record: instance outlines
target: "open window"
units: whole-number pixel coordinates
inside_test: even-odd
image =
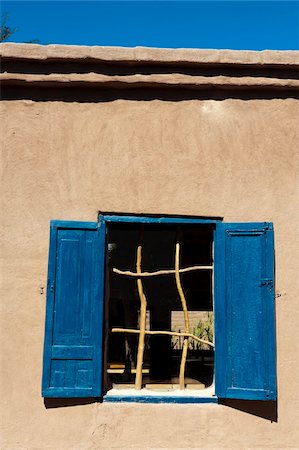
[[[224,223],[219,220],[188,217],[170,217],[111,215],[106,214],[95,223],[51,221],[42,393],[44,397],[100,397],[104,395],[107,400],[116,401],[122,396],[128,399],[155,397],[161,402],[161,391],[167,391],[162,401],[203,401],[208,398],[231,398],[261,400],[276,400],[275,319],[274,296],[274,251],[273,228],[272,223]]]
[[[214,377],[214,323],[213,300],[213,229],[212,225],[138,224],[116,224],[108,225],[107,241],[108,249],[107,304],[108,320],[108,353],[107,358],[108,388],[119,389],[142,389],[162,393],[183,390],[201,391],[212,386]]]

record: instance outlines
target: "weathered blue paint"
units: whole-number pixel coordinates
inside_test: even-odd
[[[275,324],[274,297],[274,254],[273,227],[271,223],[258,223],[236,224],[220,223],[216,225],[215,236],[215,357],[216,395],[221,398],[229,398],[263,400],[276,400]]]
[[[132,223],[155,224],[214,224],[219,222],[223,219],[219,218],[207,218],[188,216],[183,217],[153,216],[145,216],[123,215],[109,215],[103,214],[99,216],[99,220],[103,220],[107,222],[118,223]]]
[[[199,397],[193,396],[195,397],[181,396],[158,396],[160,395],[154,396],[123,396],[104,396],[103,401],[106,402],[115,402],[120,403],[118,402],[141,403],[170,403],[185,404],[190,403],[194,404],[201,403],[218,403],[218,397]]]
[[[46,317],[42,393],[43,397],[100,397],[102,390],[102,343],[105,249],[105,223],[95,223],[52,221],[50,231],[50,242]]]
[[[43,385],[43,397],[100,397],[102,384],[102,349],[105,248],[106,223],[120,222],[127,223],[172,224],[214,224],[215,228],[215,355],[216,393],[219,398],[230,398],[268,400],[276,399],[276,372],[275,339],[273,228],[270,223],[224,224],[218,218],[174,217],[159,217],[101,214],[98,223],[51,221],[44,356]],[[104,396],[105,402],[188,403],[217,403],[217,397],[161,396],[120,396]]]

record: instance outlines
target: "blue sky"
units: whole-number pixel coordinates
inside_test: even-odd
[[[127,1],[9,1],[1,1],[2,11],[10,14],[8,25],[19,28],[9,40],[13,42],[25,42],[36,38],[43,44],[51,43],[86,45],[129,46],[146,46],[176,48],[182,47],[193,48],[218,48],[263,50],[264,49],[299,49],[299,1]]]

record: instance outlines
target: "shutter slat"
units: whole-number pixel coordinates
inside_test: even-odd
[[[52,358],[55,359],[79,359],[84,360],[93,359],[94,350],[94,346],[58,346],[54,345],[56,346],[52,346]]]

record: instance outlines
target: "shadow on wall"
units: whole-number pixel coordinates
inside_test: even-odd
[[[44,404],[46,409],[65,407],[83,405],[95,403],[102,403],[102,399],[100,398],[95,398],[89,397],[91,398],[44,398]]]
[[[271,401],[249,400],[227,399],[219,399],[219,404],[247,413],[253,415],[269,420],[272,422],[277,422],[278,420],[277,405],[277,401]]]
[[[167,74],[172,75],[173,73],[194,76],[207,76],[211,77],[216,76],[239,77],[260,77],[290,79],[297,79],[298,76],[297,67],[287,67],[272,66],[268,67],[264,65],[257,67],[249,65],[241,66],[232,66],[222,63],[209,66],[198,66],[197,64],[187,63],[183,65],[174,63],[170,64],[130,64],[126,66],[123,62],[104,63],[85,60],[75,61],[36,60],[8,59],[2,58],[1,72],[4,73],[40,74],[44,75],[56,73],[65,74],[78,74],[93,73],[114,76],[138,75]]]
[[[28,100],[45,102],[46,101],[57,101],[87,103],[94,103],[109,102],[120,99],[138,101],[146,101],[157,100],[178,102],[176,101],[197,100],[223,100],[231,98],[233,99],[250,100],[256,99],[269,100],[277,98],[285,99],[288,98],[299,98],[298,90],[282,89],[283,90],[269,88],[259,89],[211,89],[207,88],[199,90],[191,87],[187,89],[183,89],[178,86],[149,88],[140,83],[138,87],[129,89],[120,87],[114,88],[110,86],[102,87],[96,87],[88,86],[88,83],[78,83],[76,87],[73,82],[73,87],[63,85],[59,88],[48,84],[44,87],[37,86],[33,87],[12,84],[2,85],[1,100],[19,100],[23,99]]]
[[[263,401],[247,400],[225,399],[219,399],[219,404],[265,419],[274,422],[278,422],[277,405],[277,401]],[[83,405],[94,403],[102,403],[104,399],[100,398],[83,398],[85,399],[77,398],[44,398],[44,404],[46,409],[72,406]],[[177,405],[178,409],[181,405]]]

